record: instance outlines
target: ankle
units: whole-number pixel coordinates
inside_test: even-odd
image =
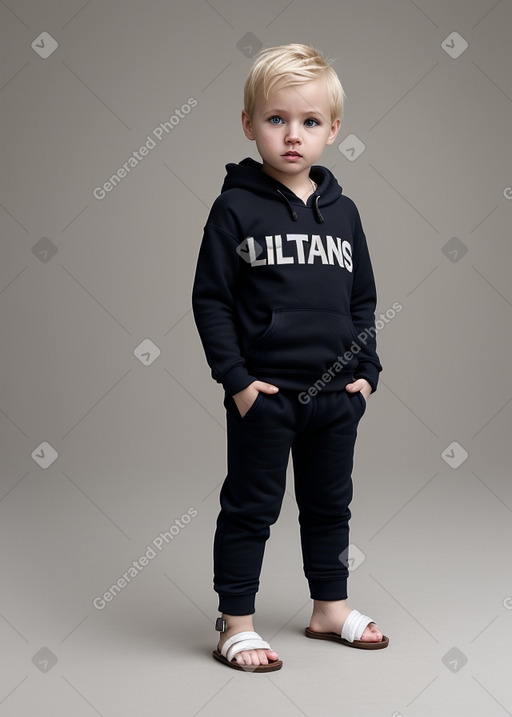
[[[314,600],[313,603],[313,614],[322,615],[329,615],[334,612],[338,612],[347,608],[346,599],[340,600],[334,600],[330,601]]]
[[[253,631],[253,618],[252,614],[244,615],[232,615],[221,613],[226,622],[226,630],[224,634],[232,634],[244,631]]]

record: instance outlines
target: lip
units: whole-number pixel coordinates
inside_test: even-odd
[[[281,155],[283,159],[287,160],[290,164],[294,163],[298,163],[303,157],[300,153],[293,151],[291,151]]]

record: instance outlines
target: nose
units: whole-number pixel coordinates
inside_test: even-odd
[[[286,142],[289,144],[300,144],[302,141],[299,129],[299,123],[291,123],[289,127],[286,137]]]

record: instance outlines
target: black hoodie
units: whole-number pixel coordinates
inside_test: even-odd
[[[219,197],[215,200],[206,223],[199,253],[192,298],[194,317],[213,377],[232,396],[256,380],[264,380],[281,388],[305,391],[316,385],[316,390],[339,390],[356,378],[366,378],[375,392],[381,367],[376,351],[375,322],[376,290],[368,249],[359,214],[354,202],[346,197],[336,179],[326,167],[312,166],[309,176],[319,185],[306,204],[283,184],[263,172],[261,164],[248,157],[238,164],[226,164],[227,174]]]

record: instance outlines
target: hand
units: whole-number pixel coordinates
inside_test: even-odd
[[[372,391],[372,387],[366,379],[360,378],[354,382],[345,386],[346,390],[351,393],[355,393],[360,392],[367,401]]]
[[[243,418],[255,401],[259,392],[263,392],[269,394],[273,394],[279,391],[277,386],[260,381],[255,381],[241,391],[233,395],[234,400],[241,416]]]

